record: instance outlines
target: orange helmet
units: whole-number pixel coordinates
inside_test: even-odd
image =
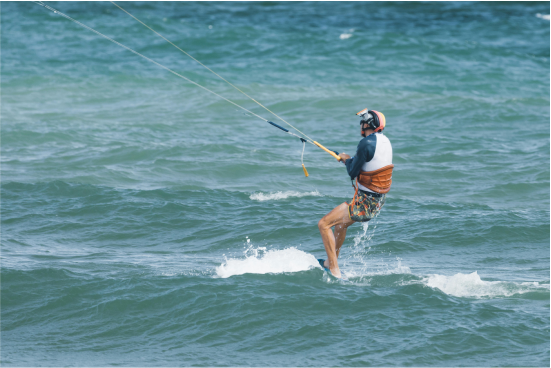
[[[386,124],[386,119],[383,113],[373,110],[369,110],[366,108],[361,111],[356,114],[356,115],[361,117],[361,122],[362,128],[364,124],[368,124],[369,128],[373,129],[376,132],[380,132],[385,128]],[[362,134],[364,133],[362,129]]]

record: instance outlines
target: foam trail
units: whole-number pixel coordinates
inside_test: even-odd
[[[252,255],[248,256],[244,259],[227,259],[225,263],[216,268],[216,276],[223,278],[227,278],[236,275],[240,275],[249,273],[256,274],[295,272],[303,271],[315,268],[320,268],[319,264],[313,255],[299,250],[293,247],[280,250],[271,250],[265,251],[265,248],[254,249]],[[251,251],[250,247],[247,253]]]
[[[537,17],[545,20],[551,20],[551,15],[547,14],[541,14],[540,13],[536,14]]]
[[[411,269],[407,266],[402,264],[402,259],[397,257],[394,262],[382,262],[378,263],[361,260],[361,262],[356,262],[352,261],[348,262],[343,268],[346,272],[350,280],[351,279],[357,279],[357,281],[361,281],[366,278],[368,279],[374,276],[403,275],[407,275],[411,274]]]
[[[283,192],[279,191],[277,192],[264,194],[263,192],[253,193],[250,197],[251,200],[263,201],[272,200],[277,200],[286,199],[291,197],[295,197],[316,196],[322,196],[318,191],[306,192],[287,191]]]
[[[459,273],[452,276],[447,276],[435,274],[427,277],[424,281],[429,287],[437,288],[449,295],[460,297],[488,298],[499,297],[505,297],[545,289],[549,289],[549,285],[541,284],[534,282],[517,283],[513,282],[495,281],[483,281],[476,271],[470,274],[465,274]]]

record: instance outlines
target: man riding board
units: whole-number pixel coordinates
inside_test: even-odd
[[[320,265],[338,278],[342,277],[337,261],[341,247],[345,239],[347,228],[355,222],[367,222],[377,215],[385,202],[386,194],[390,189],[392,178],[392,148],[389,140],[382,132],[386,124],[386,119],[382,113],[374,110],[368,110],[367,108],[355,114],[361,117],[361,136],[364,137],[358,144],[356,155],[352,158],[344,153],[340,153],[341,161],[345,165],[349,175],[352,180],[356,179],[356,191],[350,204],[345,202],[336,207],[319,221],[318,225],[327,255],[327,260],[319,259]]]

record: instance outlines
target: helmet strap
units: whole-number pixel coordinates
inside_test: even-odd
[[[367,122],[363,122],[362,120],[362,124],[361,126],[362,130],[361,131],[361,136],[363,137],[367,137],[366,132],[368,129],[372,129],[371,124]]]

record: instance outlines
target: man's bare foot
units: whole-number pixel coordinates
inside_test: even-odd
[[[337,278],[341,279],[342,277],[341,273],[339,268],[335,268],[337,269],[332,269],[330,270],[332,275]]]
[[[331,274],[334,276],[338,278],[342,278],[342,276],[339,268],[338,267],[336,268],[330,269]],[[329,267],[328,260],[325,260],[324,264],[324,268],[325,267],[329,269]]]

